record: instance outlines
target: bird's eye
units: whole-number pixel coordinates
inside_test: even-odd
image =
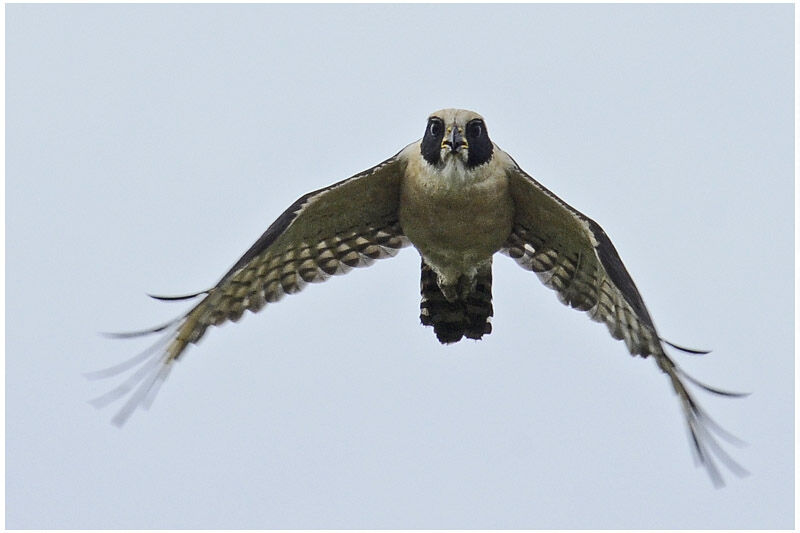
[[[483,131],[483,127],[481,121],[474,121],[469,123],[467,127],[467,136],[471,138],[476,138],[480,137]]]
[[[439,136],[442,132],[442,122],[436,119],[432,119],[429,124],[429,132],[431,136],[435,137]]]

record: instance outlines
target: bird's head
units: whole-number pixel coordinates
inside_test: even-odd
[[[493,144],[489,137],[484,120],[480,115],[472,111],[459,109],[444,109],[433,113],[428,118],[425,134],[421,142],[421,153],[424,159],[430,164],[437,167],[453,162],[470,169],[484,164],[491,160],[493,149]]]

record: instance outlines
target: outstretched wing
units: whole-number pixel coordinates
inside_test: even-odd
[[[302,196],[279,217],[213,288],[196,294],[176,297],[155,297],[161,299],[185,299],[205,295],[201,301],[184,315],[166,324],[146,331],[114,335],[123,338],[162,332],[164,336],[152,348],[135,358],[108,369],[93,373],[89,377],[103,377],[120,373],[139,364],[141,368],[115,389],[93,401],[94,405],[103,406],[135,389],[133,394],[112,421],[120,426],[140,404],[148,406],[173,364],[190,344],[198,341],[210,326],[238,320],[246,310],[255,312],[288,294],[300,291],[307,283],[321,282],[333,275],[342,274],[354,267],[368,266],[376,259],[394,256],[398,250],[408,244],[397,220],[400,181],[405,169],[405,161],[395,156],[383,163],[343,181]]]
[[[533,271],[546,286],[556,291],[560,302],[587,313],[594,320],[605,323],[613,338],[623,340],[631,355],[653,356],[661,369],[668,374],[673,387],[680,399],[690,433],[699,459],[707,468],[715,484],[722,484],[722,479],[709,452],[720,458],[737,474],[746,473],[721,448],[708,430],[713,430],[731,440],[735,440],[712,421],[699,406],[684,384],[684,378],[714,393],[731,396],[740,396],[703,385],[684,373],[665,353],[664,344],[692,353],[707,353],[679,347],[660,338],[639,292],[607,235],[597,223],[571,207],[523,171],[514,163],[508,170],[510,189],[515,205],[515,217],[513,230],[502,252],[511,257],[522,267]]]

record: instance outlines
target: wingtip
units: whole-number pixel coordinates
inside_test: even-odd
[[[127,332],[99,332],[99,335],[107,338],[122,339],[140,337],[163,332],[185,318],[186,315],[182,315],[167,322],[151,328]],[[210,288],[196,293],[184,295],[170,296],[147,294],[147,296],[160,301],[179,301],[188,300],[204,294],[209,294]]]
[[[711,350],[706,350],[690,348],[678,345],[671,342],[661,337],[659,337],[660,340],[669,346],[680,351],[693,355],[705,355],[711,353]]]
[[[176,295],[172,296],[164,295],[157,295],[149,293],[146,293],[148,297],[161,301],[183,301],[192,299],[210,292],[210,289],[207,289],[194,293],[182,295]]]
[[[184,314],[163,324],[147,329],[128,332],[99,332],[100,335],[108,338],[121,339],[145,336],[162,332],[173,326],[185,318]]]
[[[680,367],[676,366],[675,367],[678,373],[689,381],[703,390],[716,395],[735,398],[743,398],[751,395],[751,392],[737,392],[720,389],[711,386],[695,378]]]
[[[702,409],[688,389],[687,384],[691,383],[709,392],[725,396],[745,396],[746,394],[723,391],[709,386],[692,377],[675,364],[666,354],[662,354],[658,359],[660,368],[669,376],[675,391],[680,398],[688,431],[692,441],[696,464],[703,466],[709,475],[715,488],[721,488],[726,484],[716,463],[718,461],[737,477],[744,477],[750,473],[730,456],[717,440],[717,436],[736,446],[743,446],[747,444],[729,432],[722,427]]]

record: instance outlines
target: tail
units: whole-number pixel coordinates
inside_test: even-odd
[[[462,337],[478,339],[492,331],[490,320],[493,313],[491,288],[492,282],[491,267],[478,272],[474,285],[464,297],[464,291],[459,291],[459,296],[451,302],[447,299],[439,286],[436,273],[423,259],[421,267],[421,310],[420,319],[423,325],[433,327],[438,340],[443,344],[458,342]],[[463,283],[470,284],[469,280],[462,278]]]

